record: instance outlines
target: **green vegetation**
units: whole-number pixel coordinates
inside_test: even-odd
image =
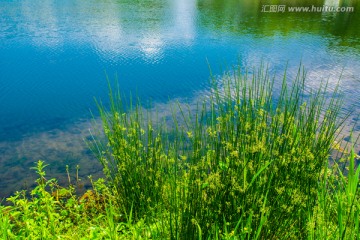
[[[360,168],[356,166],[357,155],[352,152],[344,155],[339,161],[348,161],[348,173],[344,175],[337,162],[329,164],[330,152],[342,123],[340,112],[342,101],[337,89],[329,97],[326,84],[315,91],[306,90],[304,72],[300,69],[296,78],[289,87],[285,73],[279,95],[273,86],[275,81],[262,69],[251,75],[235,69],[224,75],[220,82],[214,80],[208,97],[193,110],[180,104],[171,108],[172,119],[158,117],[151,111],[144,111],[140,103],[132,104],[126,112],[119,92],[110,91],[110,110],[98,103],[103,124],[103,135],[96,135],[90,144],[103,166],[107,181],[101,179],[93,183],[93,188],[80,197],[75,196],[73,186],[61,188],[54,179],[45,179],[44,163],[39,160],[36,170],[39,175],[38,185],[27,197],[25,192],[18,193],[8,199],[13,205],[0,207],[0,226],[3,239],[198,239],[358,239],[360,206],[359,180]]]

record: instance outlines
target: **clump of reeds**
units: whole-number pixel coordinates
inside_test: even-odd
[[[171,238],[192,239],[199,237],[213,238],[231,234],[244,237],[269,239],[276,238],[303,238],[308,236],[309,225],[315,216],[312,212],[319,208],[319,188],[324,180],[324,171],[327,167],[330,150],[342,121],[339,117],[342,101],[336,87],[333,94],[329,96],[326,83],[315,91],[305,92],[305,73],[300,67],[296,77],[290,84],[285,73],[282,80],[280,92],[274,93],[273,87],[276,79],[269,76],[268,72],[262,69],[251,75],[241,72],[239,68],[226,73],[219,82],[214,80],[208,98],[198,104],[195,111],[185,111],[180,104],[170,109],[173,117],[171,127],[166,124],[156,124],[160,119],[153,119],[151,113],[143,113],[140,103],[130,106],[130,111],[124,111],[120,94],[110,91],[111,108],[108,112],[99,104],[100,111],[106,137],[106,143],[96,142],[99,158],[104,167],[105,173],[117,190],[119,204],[132,213],[138,220],[154,214],[163,216],[162,226]]]

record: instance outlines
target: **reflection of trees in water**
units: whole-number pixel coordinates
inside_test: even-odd
[[[354,7],[354,13],[341,13],[337,14],[333,25],[332,34],[336,36],[340,37],[340,45],[345,46],[355,46],[360,48],[360,33],[359,29],[360,19],[360,1],[346,1],[344,0],[342,6],[350,6]]]
[[[254,1],[246,0],[242,1],[234,0],[225,1],[221,0],[198,0],[199,18],[200,25],[211,28],[216,28],[220,30],[233,32],[239,34],[249,33],[264,36],[271,36],[277,34],[287,35],[294,33],[312,33],[322,35],[336,36],[337,40],[333,43],[342,46],[348,46],[360,49],[360,32],[358,27],[360,23],[360,5],[359,1],[351,0],[337,0],[333,1],[325,0],[261,0]],[[300,12],[296,13],[292,12],[276,13],[262,13],[261,10],[263,4],[282,4],[288,6],[322,6],[331,4],[334,6],[349,6],[354,7],[354,12],[350,13],[328,13],[324,12],[312,13]]]

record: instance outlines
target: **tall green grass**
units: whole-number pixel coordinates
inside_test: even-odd
[[[181,104],[171,107],[172,122],[154,118],[149,112],[144,112],[140,103],[131,104],[130,111],[124,111],[122,104],[123,100],[119,92],[110,92],[111,107],[108,111],[99,103],[99,108],[106,138],[105,142],[97,141],[95,144],[99,159],[103,165],[107,177],[115,188],[119,205],[127,212],[131,211],[136,220],[161,217],[160,228],[165,229],[164,234],[173,239],[194,239],[199,238],[210,239],[233,235],[242,238],[254,239],[303,238],[309,237],[309,227],[314,219],[314,211],[319,208],[319,190],[330,192],[324,185],[324,172],[327,168],[331,148],[343,120],[340,116],[342,98],[338,97],[338,87],[329,97],[327,85],[323,84],[315,91],[305,91],[305,71],[300,67],[295,79],[289,84],[285,71],[279,95],[274,93],[274,84],[276,79],[270,77],[269,73],[262,68],[253,74],[243,73],[238,68],[226,73],[220,81],[213,79],[209,97],[198,103],[195,111],[186,110]],[[343,211],[344,206],[340,202],[337,211]],[[341,232],[346,232],[346,227],[338,225]],[[352,213],[357,220],[359,215],[351,209]]]

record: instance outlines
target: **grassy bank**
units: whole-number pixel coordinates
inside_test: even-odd
[[[36,170],[39,175],[38,186],[27,195],[24,191],[7,199],[13,206],[1,207],[1,234],[4,239],[22,238],[67,239],[140,239],[359,239],[359,219],[360,207],[359,178],[360,168],[356,167],[357,156],[352,152],[344,155],[337,161],[348,161],[348,173],[344,176],[336,161],[329,165],[329,156],[343,120],[340,115],[342,101],[337,90],[329,95],[326,83],[316,91],[306,91],[304,74],[300,68],[296,78],[289,84],[285,73],[279,93],[273,89],[274,81],[267,72],[261,69],[251,75],[234,69],[223,76],[221,81],[214,81],[207,97],[192,110],[179,104],[171,108],[172,119],[158,117],[152,112],[143,110],[140,103],[133,104],[125,111],[120,93],[110,91],[111,106],[108,110],[98,102],[104,133],[95,136],[89,144],[103,166],[106,179],[93,182],[93,189],[80,197],[75,196],[73,187],[63,188],[57,185],[55,180],[46,180],[43,162],[39,161]]]

